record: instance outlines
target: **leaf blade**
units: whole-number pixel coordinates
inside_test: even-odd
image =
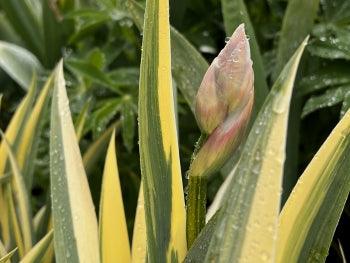
[[[350,112],[348,111],[332,132],[325,142],[321,147],[303,173],[293,191],[282,210],[280,217],[278,257],[278,262],[282,262],[283,259],[292,258],[303,261],[311,260],[324,261],[327,255],[335,229],[350,190],[349,176],[350,144],[349,136],[350,132]]]
[[[52,244],[53,234],[53,230],[51,230],[24,256],[20,262],[21,263],[38,263],[42,262],[42,258],[45,254]]]
[[[147,231],[147,245],[148,261],[153,262],[161,262],[182,261],[185,256],[186,250],[185,217],[185,212],[176,128],[175,119],[173,93],[171,79],[170,30],[168,16],[169,1],[159,1],[151,0],[146,2],[146,12],[144,24],[143,49],[141,61],[139,101],[139,129],[141,166],[145,206],[145,214]]]
[[[50,154],[50,172],[51,182],[52,204],[53,222],[55,234],[54,241],[56,260],[60,262],[70,262],[74,261],[89,262],[100,262],[97,221],[89,188],[80,153],[70,113],[63,74],[63,62],[61,61],[58,66],[56,72],[54,92],[52,104],[51,117]]]
[[[103,176],[100,204],[100,213],[99,228],[100,238],[101,260],[106,263],[111,262],[115,262],[116,259],[126,263],[131,262],[130,248],[127,228],[125,216],[124,208],[117,164],[117,160],[115,146],[115,131],[113,131],[107,152]]]
[[[16,45],[2,41],[0,41],[0,67],[13,79],[24,89],[27,90],[30,85],[32,78],[33,72],[40,73],[44,70],[43,69],[40,63],[34,55],[25,49]]]

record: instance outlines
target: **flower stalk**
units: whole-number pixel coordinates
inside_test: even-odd
[[[247,125],[250,119],[254,98],[254,89],[253,85],[254,79],[249,43],[244,30],[243,24],[237,28],[224,48],[213,61],[203,78],[196,97],[196,118],[203,135],[201,136],[200,145],[197,144],[188,173],[189,179],[188,185],[187,208],[187,237],[188,247],[192,247],[191,246],[205,224],[207,180],[208,176],[218,171],[237,148],[243,139]]]

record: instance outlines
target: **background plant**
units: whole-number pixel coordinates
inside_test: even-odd
[[[114,127],[121,131],[117,139],[118,158],[127,222],[131,236],[140,179],[138,152],[135,143],[138,84],[141,47],[141,35],[138,31],[143,24],[142,9],[131,1],[127,7],[118,1],[101,1],[94,3],[87,1],[58,1],[57,7],[50,2],[24,1],[21,8],[13,9],[19,1],[1,1],[2,15],[0,53],[0,65],[16,82],[12,81],[3,72],[1,76],[2,98],[1,122],[4,130],[22,97],[26,92],[18,87],[28,88],[32,79],[32,68],[38,71],[38,87],[42,86],[51,70],[61,57],[65,57],[66,78],[72,113],[81,148],[93,199],[97,208],[99,201],[103,158],[99,158],[105,150]],[[208,65],[203,56],[210,61],[223,46],[225,35],[229,35],[240,22],[246,23],[252,49],[256,78],[256,113],[263,103],[267,92],[283,67],[307,33],[311,31],[311,39],[298,74],[292,103],[290,121],[293,130],[289,133],[284,181],[284,200],[318,148],[338,121],[338,116],[348,108],[348,66],[349,4],[345,1],[310,1],[306,4],[300,1],[274,1],[220,1],[209,1],[205,3],[194,1],[171,2],[171,23],[201,52],[202,56],[191,47],[186,46],[187,42],[172,29],[172,54],[174,87],[178,87],[177,106],[182,175],[187,170],[195,141],[200,136],[191,112],[195,92]],[[48,142],[49,128],[42,131],[35,164],[32,186],[28,186],[34,213],[41,210],[46,201],[48,177]],[[341,228],[348,223],[346,207],[331,250],[333,257],[341,257],[338,240],[346,247],[347,241]],[[208,187],[208,199],[211,203],[220,184],[231,169],[228,164],[220,174],[211,177]],[[49,111],[44,109],[41,126],[49,127]],[[30,51],[35,57],[13,46],[7,43],[13,43]],[[43,237],[45,229],[37,236]],[[22,9],[23,13],[13,11]],[[12,145],[15,153],[17,146]]]

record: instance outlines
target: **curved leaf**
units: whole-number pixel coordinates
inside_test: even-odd
[[[1,1],[1,6],[5,13],[12,26],[25,43],[28,48],[38,57],[43,58],[44,56],[44,51],[42,47],[43,41],[43,35],[42,24],[40,23],[37,10],[31,1],[25,0],[20,1],[14,0],[9,0],[7,1]]]
[[[332,132],[316,154],[299,179],[297,184],[282,210],[280,217],[280,221],[277,254],[277,262],[319,262],[324,262],[328,253],[331,241],[350,190],[350,111],[348,111]]]
[[[10,43],[0,41],[0,67],[13,79],[24,89],[27,90],[30,85],[32,78],[33,73],[41,73],[43,69],[40,63],[34,55],[25,49]]]

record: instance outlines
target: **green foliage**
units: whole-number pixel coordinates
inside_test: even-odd
[[[153,77],[146,74],[151,64],[140,66],[142,54],[144,61],[149,55],[156,56],[155,42],[145,44],[145,39],[152,39],[152,21],[144,15],[146,3],[161,1],[79,0],[0,0],[0,89],[1,99],[0,126],[8,140],[1,139],[0,183],[0,261],[29,262],[53,262],[53,240],[65,239],[62,235],[51,235],[52,211],[57,224],[67,224],[57,220],[63,199],[69,207],[76,207],[58,189],[49,190],[50,174],[50,132],[52,156],[64,141],[59,134],[54,138],[60,123],[56,122],[61,116],[56,106],[53,114],[47,104],[55,105],[57,97],[51,97],[54,76],[58,86],[57,72],[49,76],[62,57],[70,111],[78,140],[71,143],[79,146],[82,158],[77,166],[84,166],[89,185],[84,196],[90,196],[98,211],[100,200],[104,157],[114,128],[121,190],[128,236],[132,237],[136,207],[143,206],[148,214],[146,223],[156,227],[160,225],[172,228],[166,235],[158,227],[155,236],[166,240],[161,244],[150,244],[150,263],[158,257],[183,257],[182,245],[166,238],[181,234],[183,229],[174,227],[171,212],[177,204],[182,207],[181,194],[170,188],[174,180],[183,181],[185,194],[187,182],[185,174],[190,164],[194,145],[200,135],[194,116],[196,94],[206,70],[225,44],[225,38],[243,21],[249,34],[255,78],[255,109],[250,128],[259,125],[259,120],[253,124],[261,109],[269,108],[267,94],[272,101],[275,80],[304,38],[310,33],[309,45],[305,49],[295,81],[289,120],[288,142],[285,149],[287,161],[279,178],[284,181],[283,195],[285,202],[295,184],[327,137],[338,147],[335,155],[338,159],[330,173],[320,173],[328,183],[325,197],[312,220],[313,225],[305,231],[307,238],[293,241],[295,246],[300,246],[300,259],[333,262],[347,258],[349,254],[345,226],[349,221],[348,205],[345,201],[349,191],[344,175],[348,158],[348,139],[335,144],[333,129],[350,107],[350,2],[341,0],[306,1],[296,0],[234,0],[226,1],[170,0],[171,82],[174,99],[174,128],[168,115],[168,127],[177,134],[180,163],[178,171],[168,172],[169,159],[161,153],[164,132],[154,136],[157,120],[150,117],[165,114],[155,110],[159,99],[146,101],[155,91],[143,83]],[[222,182],[236,175],[229,185],[231,190],[222,197],[225,213],[219,211],[206,226],[187,255],[186,262],[202,262],[214,255],[230,260],[218,247],[230,245],[230,252],[240,247],[236,243],[245,244],[245,235],[234,228],[248,224],[245,207],[251,200],[243,194],[244,188],[256,167],[251,167],[241,160],[238,172],[232,170],[242,153],[253,166],[252,137],[265,143],[272,132],[259,126],[267,137],[254,136],[254,128],[247,141],[242,140],[242,144],[222,171],[207,178],[207,207],[211,204]],[[137,205],[141,176],[147,176],[144,203]],[[218,238],[223,225],[234,232],[235,242]],[[74,245],[71,257],[81,258],[81,248]],[[51,211],[50,194],[61,200]],[[69,228],[74,232],[78,227],[72,220]],[[156,189],[156,202],[152,200],[152,186]],[[314,189],[310,194],[319,193],[319,185],[313,185]],[[285,132],[281,132],[279,138],[284,146]],[[258,193],[259,187],[252,188],[250,193]],[[66,175],[51,180],[66,180]],[[305,203],[306,210],[315,203]],[[289,225],[299,226],[297,219]],[[172,156],[174,163],[178,164],[177,156]],[[172,153],[176,152],[177,147],[171,145]],[[54,159],[63,167],[61,158]],[[139,78],[144,89],[139,90]],[[33,82],[33,73],[37,75],[37,80]],[[67,222],[75,217],[66,216]],[[166,203],[166,209],[158,210]],[[347,138],[347,129],[342,134]],[[140,155],[144,159],[140,166]],[[79,152],[76,146],[73,152]]]

